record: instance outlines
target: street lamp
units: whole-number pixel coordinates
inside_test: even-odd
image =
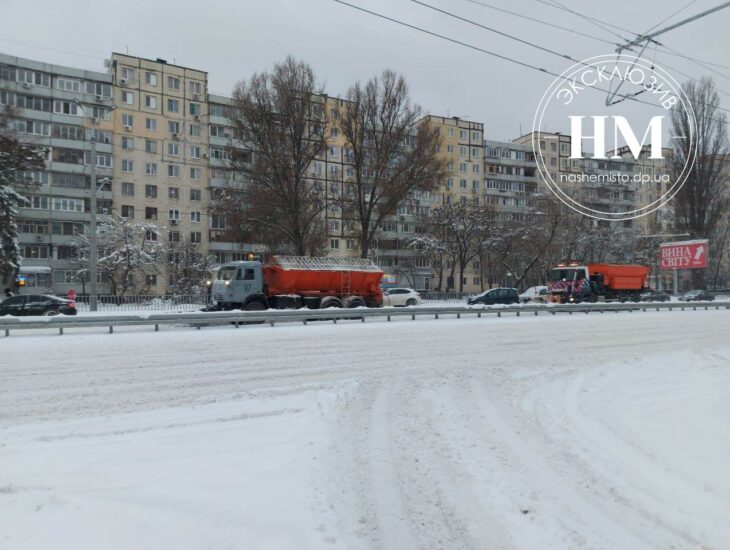
[[[85,116],[91,120],[91,172],[90,177],[91,181],[90,186],[90,253],[89,258],[90,298],[89,302],[91,311],[97,311],[97,305],[98,294],[97,283],[97,270],[98,254],[96,214],[97,209],[96,196],[98,192],[96,178],[97,159],[96,150],[97,141],[96,136],[96,130],[98,126],[98,118],[93,115],[93,110],[90,117],[86,107],[89,106],[95,106],[112,111],[116,109],[116,105],[108,106],[90,103],[83,103],[74,97],[74,103],[84,112]],[[102,187],[106,182],[110,179],[106,178],[102,181]]]

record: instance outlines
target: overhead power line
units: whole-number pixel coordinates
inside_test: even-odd
[[[412,2],[442,14],[477,27],[483,30],[489,31],[532,47],[559,57],[564,58],[587,67],[591,66],[590,65],[573,57],[568,54],[560,52],[520,38],[515,36],[482,24],[472,19],[466,18],[426,3],[421,0],[410,0]],[[611,99],[618,95],[618,89],[609,91]],[[686,77],[697,82],[699,81],[682,72]],[[633,96],[625,95],[622,98],[627,99]],[[730,109],[717,108],[730,112]],[[730,93],[720,91],[725,94],[730,96]]]
[[[593,17],[584,14],[569,8],[556,0],[536,0],[536,1],[552,8],[568,12],[592,23],[598,26],[607,32],[610,32],[625,42],[630,40],[605,28],[610,27],[629,34],[635,37],[641,34],[621,26]],[[707,67],[708,65],[728,70],[730,70],[730,66],[699,59],[682,53],[665,45],[659,41],[653,40],[656,45],[667,51],[661,53],[678,57],[694,62],[715,73],[726,78],[730,77]]]
[[[730,6],[730,1],[727,1],[719,5],[699,13],[663,28],[647,34],[639,34],[636,38],[621,46],[617,50],[618,53],[633,46],[637,46],[644,42],[648,42],[652,41],[658,36],[667,32],[711,14]]]
[[[527,15],[512,11],[477,0],[464,0],[467,2],[500,12],[508,14],[553,28],[569,32],[575,35],[583,37],[614,46],[618,46],[618,43],[613,41],[602,39],[602,38],[567,27],[561,26],[551,22],[531,17]]]
[[[479,52],[523,67],[541,72],[548,75],[556,77],[560,77],[561,75],[553,71],[494,52],[485,49],[424,28],[386,15],[342,0],[332,0],[335,2],[361,12],[369,14],[374,16],[423,33]],[[631,96],[626,95],[625,98],[635,102],[657,107],[656,104]],[[590,87],[594,90],[604,92],[609,92],[609,90],[598,87]],[[730,110],[718,106],[717,108],[721,110],[730,112]],[[726,124],[730,124],[727,120],[717,119],[712,119],[724,122]]]

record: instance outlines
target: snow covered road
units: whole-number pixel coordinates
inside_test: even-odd
[[[724,310],[656,313],[380,322],[161,331],[122,329],[115,334],[74,334],[61,337],[26,334],[0,340],[0,549],[57,548],[296,548],[722,548],[730,538],[730,340],[730,314]]]

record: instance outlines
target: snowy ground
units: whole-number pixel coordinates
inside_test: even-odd
[[[202,329],[174,328],[158,332],[122,327],[115,334],[75,333],[61,337],[23,332],[0,341],[0,549],[249,548],[253,549],[354,548],[723,548],[730,539],[730,340],[730,313],[723,310],[574,316],[430,320]]]

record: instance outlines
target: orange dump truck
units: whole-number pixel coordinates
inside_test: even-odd
[[[209,282],[214,303],[213,310],[241,309],[247,310],[282,309],[306,307],[312,309],[335,307],[380,307],[382,303],[382,292],[380,286],[383,272],[369,260],[350,258],[327,258],[284,256],[274,256],[269,264],[264,265],[258,261],[243,261],[226,264],[218,269],[216,279]]]
[[[641,293],[647,290],[649,273],[649,267],[641,265],[593,263],[582,265],[576,262],[565,262],[550,270],[548,277],[548,300],[557,303],[570,303],[604,301],[639,301]]]

